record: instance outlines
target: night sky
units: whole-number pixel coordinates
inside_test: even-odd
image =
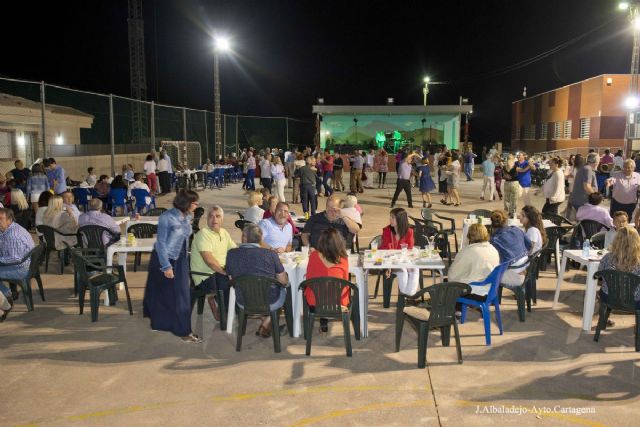
[[[367,105],[383,104],[387,97],[394,97],[396,105],[422,103],[422,76],[451,83],[430,87],[429,104],[457,104],[459,95],[468,97],[474,105],[470,140],[482,144],[510,140],[511,102],[520,98],[526,84],[529,96],[603,73],[629,73],[632,39],[625,13],[617,11],[617,1],[599,0],[477,1],[406,2],[398,1],[264,1],[144,0],[145,38],[149,99],[166,104],[213,110],[213,62],[211,36],[215,33],[230,35],[235,50],[233,57],[221,58],[222,113],[293,117],[311,120],[311,108],[317,97],[324,97],[327,104]],[[0,75],[59,84],[74,88],[126,96],[130,95],[127,26],[127,0],[94,1],[4,2],[0,35],[4,45]],[[582,35],[588,34],[538,62],[504,74],[497,71],[545,52]]]

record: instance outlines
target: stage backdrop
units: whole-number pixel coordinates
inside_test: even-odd
[[[361,145],[365,148],[374,147],[380,147],[384,143],[384,148],[393,152],[405,145],[412,146],[420,146],[424,142],[431,142],[445,145],[451,149],[457,149],[459,144],[460,126],[460,114],[401,114],[397,115],[385,114],[359,114],[355,116],[351,114],[330,114],[324,113],[320,129],[321,148],[333,148],[337,145]],[[395,142],[402,139],[404,142]],[[357,123],[353,121],[357,118]]]

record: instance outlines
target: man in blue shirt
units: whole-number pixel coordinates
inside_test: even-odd
[[[487,184],[489,187],[488,191],[489,195],[488,201],[494,201],[495,179],[494,175],[495,169],[495,164],[492,158],[488,157],[482,162],[483,178],[483,186],[480,199],[485,201],[485,191],[487,188]]]
[[[474,159],[478,156],[474,154],[471,148],[470,147],[464,155],[464,172],[467,178],[467,181],[473,181],[473,179]]]
[[[535,170],[535,166],[527,160],[526,153],[520,152],[518,156],[518,160],[515,164],[517,174],[517,178],[521,188],[522,188],[522,195],[525,206],[531,206],[531,200],[529,192],[531,186],[531,171]]]
[[[292,249],[292,238],[293,236],[292,227],[287,221],[289,214],[289,205],[285,202],[280,202],[276,205],[275,216],[260,221],[259,225],[262,231],[263,237],[262,247],[276,251],[277,253],[290,252]]]
[[[66,177],[65,172],[63,168],[57,164],[54,158],[50,158],[43,161],[43,165],[46,170],[46,174],[49,180],[50,187],[56,195],[61,195],[67,190],[66,181]]]

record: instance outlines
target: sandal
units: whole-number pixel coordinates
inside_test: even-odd
[[[183,337],[180,338],[186,343],[201,343],[202,341],[202,339],[198,336],[195,334],[192,333],[187,336]]]
[[[260,325],[258,330],[255,333],[255,335],[263,338],[267,338],[271,337],[271,331],[261,325]]]

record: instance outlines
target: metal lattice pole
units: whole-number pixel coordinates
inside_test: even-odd
[[[219,63],[218,54],[214,51],[214,123],[215,127],[214,131],[215,139],[215,149],[216,161],[222,153],[222,134],[221,123],[220,100],[220,93],[219,70]]]
[[[629,91],[629,97],[633,97],[634,99],[638,99],[638,76],[640,65],[640,27],[637,22],[640,18],[640,5],[632,5],[629,9],[629,17],[633,30],[633,43],[630,73],[631,75]],[[636,123],[638,119],[638,106],[636,105],[633,109],[626,114],[625,141],[624,151],[627,157],[631,157],[632,147],[632,142],[636,136]]]

